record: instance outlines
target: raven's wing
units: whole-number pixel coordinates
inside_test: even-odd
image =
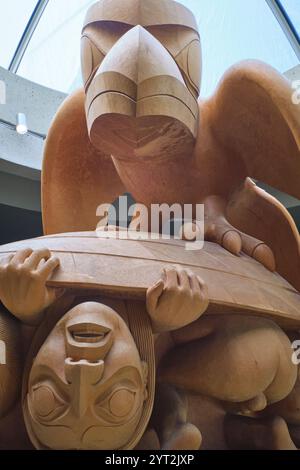
[[[274,198],[253,184],[246,176],[256,179],[300,199],[300,106],[293,102],[294,90],[290,82],[268,65],[255,61],[245,61],[231,68],[224,76],[215,94],[205,104],[205,111],[208,115],[211,131],[222,152],[223,157],[228,161],[228,171],[236,176],[233,180],[232,197],[228,197],[227,214],[228,220],[238,229],[264,242],[271,247],[275,255],[277,271],[300,291],[300,250],[299,233],[292,218],[284,207]],[[236,161],[235,168],[229,166]]]
[[[272,196],[257,186],[248,178],[244,184],[233,194],[227,206],[227,216],[229,221],[238,229],[247,234],[263,241],[271,248],[275,256],[276,262],[276,270],[298,290],[300,291],[300,237],[296,226],[291,216],[283,205]]]
[[[212,132],[222,147],[235,156],[244,167],[247,176],[257,179],[293,196],[300,199],[300,106],[293,102],[293,96],[295,92],[290,82],[268,65],[257,61],[247,61],[239,64],[230,69],[224,76],[216,92],[207,104],[209,109],[210,121]]]
[[[112,161],[111,157],[94,149],[89,139],[85,113],[85,96],[83,88],[68,97],[57,112],[48,134],[45,147],[42,176],[42,197],[44,234],[95,230],[98,221],[96,215],[97,208],[100,204],[111,203],[119,196],[123,194],[125,190]]]

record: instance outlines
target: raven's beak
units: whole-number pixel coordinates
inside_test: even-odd
[[[89,133],[92,144],[99,150],[116,158],[130,159],[135,158],[173,157],[177,153],[182,153],[194,144],[198,128],[199,110],[197,100],[186,84],[182,74],[175,60],[165,47],[149,32],[141,26],[135,26],[123,35],[113,46],[103,60],[86,89],[86,113]]]

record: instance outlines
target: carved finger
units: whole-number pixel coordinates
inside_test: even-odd
[[[229,230],[221,236],[221,245],[228,251],[235,255],[241,254],[240,253],[242,249],[242,242],[240,234],[237,231],[233,230]]]
[[[252,255],[254,259],[255,259],[262,264],[269,270],[272,272],[276,272],[276,264],[275,257],[270,247],[269,248],[266,244],[262,244],[258,246],[257,246]]]
[[[190,280],[192,291],[195,294],[201,295],[202,293],[202,285],[199,283],[198,276],[195,275],[195,274],[191,274],[193,275],[190,275]]]
[[[206,223],[205,228],[205,239],[212,242],[216,243],[224,247],[225,249],[234,254],[237,255],[241,252],[242,248],[242,240],[240,235],[238,231],[226,221],[223,217],[222,220],[218,220],[213,223]]]
[[[59,258],[53,257],[46,261],[43,266],[38,269],[38,273],[46,280],[60,264],[60,262]]]
[[[209,302],[209,292],[207,284],[198,276],[197,277],[197,278],[199,285],[201,289],[203,302],[204,310],[204,311],[208,308]]]
[[[42,249],[34,251],[26,260],[24,264],[30,269],[34,270],[38,268],[41,261],[43,260],[47,260],[51,257],[51,253],[48,249],[44,248],[46,249]]]
[[[19,266],[19,265],[24,263],[27,258],[33,253],[33,250],[29,248],[26,248],[28,249],[21,250],[16,253],[11,260],[10,263],[13,266]]]
[[[38,265],[37,269],[42,267],[43,265],[44,267],[44,263],[45,264],[47,260],[43,258],[42,258]]]
[[[185,270],[178,270],[177,275],[178,275],[179,283],[180,287],[186,290],[189,290],[191,286],[188,272]]]
[[[177,271],[174,267],[173,269],[167,268],[166,270],[165,268],[166,286],[168,288],[177,288],[179,283]]]
[[[198,282],[202,289],[208,290],[207,289],[207,285],[205,281],[199,276],[197,276],[197,278]]]
[[[159,299],[164,289],[164,282],[163,280],[159,280],[156,284],[148,289],[147,294],[147,305],[148,311],[154,311],[157,307]]]
[[[209,304],[209,301],[208,288],[206,284],[199,276],[194,275],[190,277],[190,278],[192,286],[192,290],[193,296],[195,300],[198,300],[199,304],[199,315],[203,314],[207,309]]]
[[[244,253],[251,257],[255,259],[262,264],[269,270],[273,273],[276,269],[276,264],[275,257],[271,249],[263,242],[253,237],[247,235],[241,232],[242,244],[242,249]]]

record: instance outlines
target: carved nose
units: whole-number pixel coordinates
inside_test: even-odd
[[[77,361],[72,361],[69,357],[65,362],[65,375],[68,382],[71,386],[71,399],[73,411],[78,418],[80,418],[84,416],[87,410],[90,400],[91,392],[91,388],[95,385],[102,379],[104,371],[104,363],[102,360],[95,363],[92,363],[85,360]]]
[[[71,384],[76,382],[85,383],[89,385],[94,385],[100,381],[103,375],[104,371],[104,361],[100,360],[96,362],[91,362],[84,360],[75,361],[69,358],[67,358],[65,362],[65,373],[67,381]]]
[[[197,102],[187,88],[176,62],[162,44],[142,26],[136,26],[126,33],[113,47],[103,60],[87,91],[86,104],[86,111],[90,138],[93,144],[104,152],[116,156],[130,156],[146,147],[148,154],[155,154],[155,148],[151,148],[151,143],[155,143],[154,147],[165,148],[164,142],[160,141],[163,135],[167,142],[172,135],[173,149],[176,142],[176,135],[183,140],[182,136],[194,138],[196,133],[198,114],[198,107]]]
[[[131,80],[137,85],[150,78],[158,76],[168,76],[176,78],[183,84],[185,84],[177,64],[165,48],[154,36],[141,26],[136,26],[127,32],[114,46],[106,56],[102,62],[98,70],[97,75],[108,72],[114,72],[119,73]],[[138,97],[133,94],[133,98]]]

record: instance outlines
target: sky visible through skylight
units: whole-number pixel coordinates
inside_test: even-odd
[[[213,92],[224,72],[233,64],[243,59],[257,59],[267,62],[281,72],[285,72],[299,64],[297,57],[265,0],[181,0],[181,2],[193,11],[197,19],[201,36],[203,53],[203,76],[201,96],[206,98]],[[86,10],[96,0],[50,0],[21,63],[18,73],[22,76],[45,86],[67,92],[81,86],[80,61],[80,33]],[[0,0],[1,11],[0,20],[0,65],[7,67],[37,0]],[[300,0],[281,0],[293,20],[296,28],[300,31]]]

